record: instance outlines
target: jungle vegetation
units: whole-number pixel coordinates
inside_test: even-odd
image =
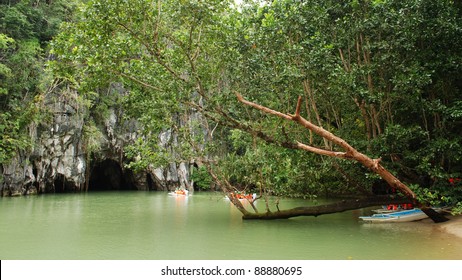
[[[306,197],[364,197],[371,202],[370,195],[403,193],[405,197],[426,205],[453,205],[455,213],[462,211],[462,134],[460,129],[462,122],[462,7],[456,0],[307,0],[242,1],[238,6],[232,1],[210,0],[94,0],[81,2],[72,18],[65,21],[62,13],[59,33],[54,29],[44,35],[46,28],[8,26],[7,17],[28,22],[27,10],[42,11],[29,4],[48,5],[67,11],[60,1],[18,1],[2,5],[1,65],[2,147],[2,161],[8,160],[8,153],[27,148],[23,130],[29,120],[26,108],[37,108],[33,96],[39,96],[46,90],[38,85],[47,79],[14,69],[19,52],[26,52],[31,64],[27,71],[42,73],[43,61],[40,56],[52,37],[47,66],[52,80],[65,83],[75,88],[88,107],[99,106],[101,102],[115,102],[124,108],[127,118],[136,118],[142,125],[144,138],[126,150],[125,154],[134,170],[163,165],[172,161],[196,162],[200,168],[195,180],[205,189],[213,181],[227,192],[236,189],[266,195]],[[182,140],[173,154],[159,146],[158,135],[165,130],[175,131]],[[280,116],[297,116],[338,138],[326,137],[299,123]],[[356,162],[340,140],[371,160],[370,166]],[[115,83],[122,84],[129,94],[109,97],[104,89]],[[390,172],[402,185],[390,184],[373,166]],[[7,8],[14,6],[22,16]],[[272,212],[268,204],[266,213]]]

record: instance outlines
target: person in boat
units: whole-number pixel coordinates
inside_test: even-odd
[[[406,204],[391,204],[387,205],[386,209],[389,210],[409,210],[414,208],[412,204],[408,203]]]

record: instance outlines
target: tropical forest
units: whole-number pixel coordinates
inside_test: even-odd
[[[110,191],[135,191],[143,193],[185,194],[191,196],[214,193],[226,198],[242,219],[312,221],[347,211],[359,211],[384,205],[419,208],[435,222],[447,221],[447,216],[462,214],[462,5],[460,1],[446,0],[97,0],[1,0],[0,5],[0,184],[1,204],[12,198],[92,195],[97,192],[111,196]],[[286,206],[285,200],[302,202]]]

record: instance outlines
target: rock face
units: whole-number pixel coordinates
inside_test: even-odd
[[[13,196],[25,194],[41,192],[70,191],[77,190],[83,184],[86,165],[85,157],[83,153],[81,139],[83,124],[83,112],[78,112],[77,107],[69,101],[69,99],[60,98],[56,100],[48,100],[47,108],[50,112],[50,118],[48,124],[39,126],[31,125],[29,129],[31,139],[35,145],[32,151],[19,153],[9,164],[3,166],[2,174],[3,180],[0,186],[1,194],[4,196],[12,195]]]
[[[109,108],[105,118],[99,125],[95,125],[93,134],[85,135],[85,119],[89,114],[78,105],[76,93],[68,92],[46,99],[46,106],[50,112],[50,121],[44,125],[30,127],[30,136],[35,144],[32,151],[18,153],[9,164],[1,166],[0,195],[5,196],[16,196],[36,193],[117,190],[170,190],[180,186],[193,190],[190,176],[191,163],[170,164],[168,168],[148,169],[142,172],[135,173],[125,167],[127,160],[124,156],[124,148],[135,141],[138,137],[137,130],[137,121],[123,121],[123,113],[115,108]],[[169,137],[175,137],[168,131],[159,136],[161,142]],[[92,145],[98,147],[98,151],[92,151]]]

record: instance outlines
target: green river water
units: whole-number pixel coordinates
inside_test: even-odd
[[[358,216],[370,213],[369,209],[312,217],[303,217],[273,221],[243,221],[240,214],[221,194],[197,192],[187,198],[170,196],[164,192],[95,192],[84,194],[54,194],[0,199],[0,259],[101,259],[202,260],[271,260],[339,260],[358,259],[362,260],[439,259],[462,259],[462,240],[439,230],[435,224],[426,221],[398,224],[365,224],[358,221]],[[281,208],[299,206],[310,202],[296,199],[284,199],[280,204]],[[264,201],[258,201],[259,207],[263,207]]]

